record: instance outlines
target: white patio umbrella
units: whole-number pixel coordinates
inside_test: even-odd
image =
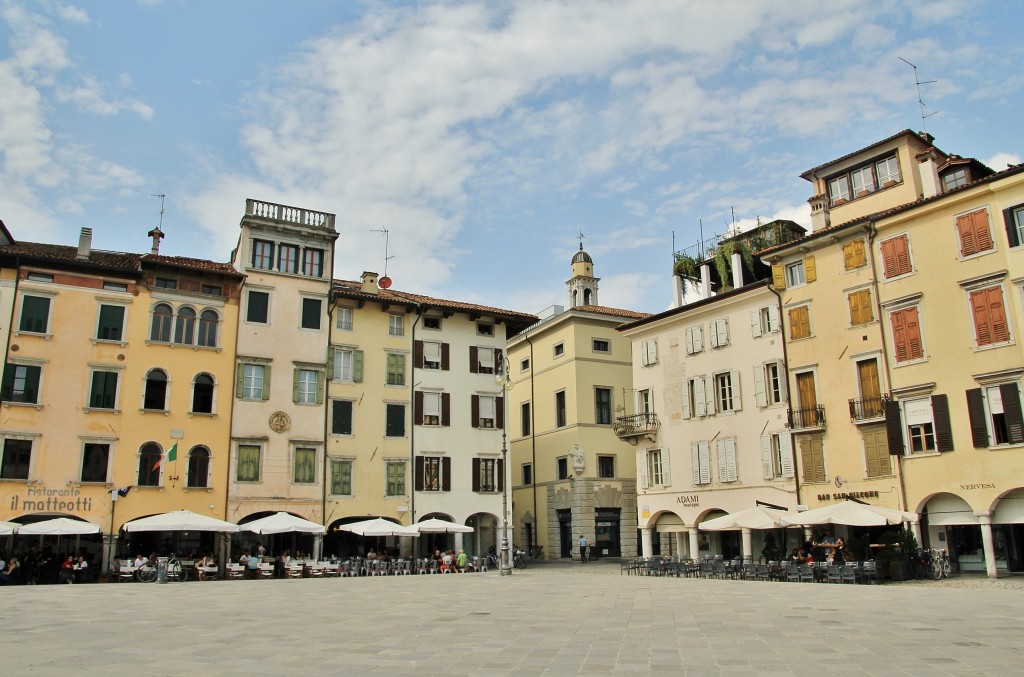
[[[828,524],[855,526],[873,526],[896,525],[906,522],[918,522],[919,516],[915,513],[902,511],[846,500],[842,502],[799,513],[792,513],[783,517],[784,523],[794,526],[810,526]]]
[[[773,509],[762,506],[755,506],[750,508],[702,522],[698,526],[700,530],[713,531],[720,531],[745,529],[764,530],[778,528],[787,526],[783,520],[785,515],[790,514],[786,511]]]
[[[165,531],[206,531],[235,533],[242,529],[239,525],[209,517],[186,510],[180,510],[129,521],[122,527],[128,532]]]
[[[18,535],[41,535],[45,536],[82,535],[100,533],[100,527],[90,522],[62,517],[19,526]]]
[[[243,531],[249,531],[265,535],[295,532],[321,534],[325,533],[325,526],[290,514],[286,512],[278,512],[272,515],[243,524],[239,525]]]
[[[10,535],[17,532],[17,531],[21,525],[17,523],[10,522],[0,521],[0,536],[5,536]]]
[[[415,523],[410,527],[420,533],[471,533],[475,530],[471,527],[462,525],[436,518],[432,518]]]
[[[418,536],[420,533],[413,528],[401,525],[382,518],[376,518],[358,522],[340,525],[338,529],[351,532],[361,536],[379,537],[390,536]]]

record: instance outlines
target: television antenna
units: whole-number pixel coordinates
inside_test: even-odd
[[[390,259],[394,258],[394,256],[388,254],[389,240],[389,230],[385,227],[378,229],[371,229],[371,232],[378,232],[383,233],[385,240],[385,246],[384,271],[383,276],[379,279],[379,284],[382,288],[386,289],[391,286],[391,280],[387,275],[387,267]]]
[[[164,205],[166,194],[151,194],[151,197],[158,197],[161,201],[161,205],[159,213],[160,217],[159,220],[158,229],[162,230],[162,222],[165,209],[164,210]]]
[[[922,124],[922,132],[927,133],[926,124],[926,118],[930,117],[940,111],[935,111],[925,114],[925,104],[922,99],[921,88],[921,84],[932,84],[937,82],[937,80],[921,81],[919,79],[917,66],[905,59],[898,56],[897,58],[913,68],[915,77],[915,81]]]

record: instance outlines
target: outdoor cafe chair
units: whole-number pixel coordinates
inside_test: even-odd
[[[287,578],[303,578],[303,567],[301,563],[289,563],[286,567],[285,573]]]
[[[273,564],[269,563],[264,563],[260,562],[258,570],[260,579],[265,579],[273,578],[274,570]]]
[[[814,582],[815,578],[815,568],[810,564],[802,564],[799,568],[799,582],[803,583],[806,582]]]
[[[244,567],[240,564],[231,563],[227,565],[226,573],[229,580],[241,580],[244,575]]]
[[[771,572],[769,566],[766,564],[758,564],[757,566],[756,579],[766,581],[770,580],[771,576]]]
[[[863,563],[861,575],[861,581],[866,583],[870,581],[878,582],[876,563],[874,560],[868,560]]]
[[[323,573],[324,577],[339,577],[341,572],[340,569],[340,564],[336,562],[324,562],[323,565]]]
[[[842,583],[842,567],[838,565],[827,565],[827,583]]]
[[[129,560],[123,560],[117,564],[116,568],[119,582],[121,582],[134,579],[136,569]]]
[[[856,583],[860,572],[856,563],[847,563],[841,567],[841,583]]]
[[[742,569],[741,578],[745,580],[752,580],[756,578],[757,572],[756,565],[749,562],[747,562],[742,565]]]
[[[801,568],[799,564],[794,563],[787,566],[785,572],[785,580],[788,582],[801,582]]]
[[[713,565],[713,577],[722,579],[727,577],[727,570],[725,562],[717,558]]]
[[[324,576],[325,572],[325,566],[320,563],[315,562],[307,566],[308,568],[309,576],[319,578]]]

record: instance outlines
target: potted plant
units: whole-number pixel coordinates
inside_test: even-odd
[[[884,533],[880,539],[882,546],[878,556],[879,565],[887,572],[890,580],[897,581],[907,580],[909,576],[910,565],[909,560],[910,555],[916,551],[918,546],[916,537],[912,531],[904,527],[897,531],[889,531]]]

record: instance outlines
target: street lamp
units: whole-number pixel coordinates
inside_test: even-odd
[[[509,376],[509,364],[507,359],[503,359],[500,364],[496,364],[495,381],[502,389],[503,420],[502,431],[502,484],[503,488],[502,497],[503,506],[502,515],[502,536],[500,550],[499,571],[502,576],[512,575],[512,569],[509,556],[508,527],[508,483],[504,475],[508,467],[507,460],[507,418],[505,414],[507,410],[507,394],[513,384]]]

